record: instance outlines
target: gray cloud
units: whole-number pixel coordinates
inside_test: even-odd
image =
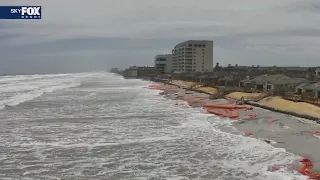
[[[0,22],[0,52],[2,56],[0,60],[0,74],[9,73],[55,72],[70,71],[101,70],[116,66],[122,68],[132,65],[152,65],[155,54],[170,53],[173,46],[182,41],[192,39],[210,39],[215,41],[215,60],[222,64],[269,65],[299,65],[306,66],[318,65],[320,45],[320,27],[317,23],[320,19],[319,9],[320,3],[315,0],[284,0],[280,1],[274,0],[265,1],[255,0],[230,0],[226,1],[214,0],[201,0],[197,1],[181,0],[170,1],[166,0],[159,1],[141,0],[98,0],[94,3],[82,0],[56,1],[48,1],[28,0],[28,4],[22,0],[3,0],[1,5],[43,5],[43,19],[38,21],[11,20]]]
[[[287,7],[285,8],[290,12],[302,12],[311,13],[309,12],[316,13],[320,13],[320,2],[316,0],[306,0],[302,1],[298,0],[296,0]]]

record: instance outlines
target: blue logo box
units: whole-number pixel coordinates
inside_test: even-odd
[[[41,6],[0,6],[0,19],[41,19]]]

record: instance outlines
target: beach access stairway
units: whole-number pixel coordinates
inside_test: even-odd
[[[253,96],[255,97],[251,96],[243,96],[235,103],[238,104],[243,104],[249,101],[252,101],[257,102],[267,97],[272,95],[272,93],[268,93],[264,92],[265,93],[262,93],[258,96]]]

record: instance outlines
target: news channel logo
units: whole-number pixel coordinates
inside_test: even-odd
[[[0,6],[0,19],[38,19],[38,20],[42,18],[41,15],[41,6]]]

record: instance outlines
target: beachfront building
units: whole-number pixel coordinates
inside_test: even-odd
[[[170,54],[158,54],[160,55],[156,55],[154,61],[154,66],[157,71],[161,73],[171,73],[172,71],[172,55]]]
[[[317,67],[315,71],[315,77],[318,79],[320,79],[320,67]]]
[[[158,74],[159,72],[156,71],[154,67],[143,66],[137,67],[139,66],[132,66],[128,68],[124,71],[124,77],[129,78],[133,78],[146,77]]]
[[[213,41],[203,40],[187,40],[189,41],[182,42],[176,45],[172,51],[172,69],[174,73],[189,72],[212,72],[213,70]]]
[[[270,75],[271,74],[266,74],[254,78],[250,80],[249,77],[239,82],[239,87],[247,87],[262,91],[274,91],[285,90],[289,91],[290,90],[294,90],[296,86],[300,85],[299,84],[307,82],[307,80],[303,78],[293,78],[286,76],[282,74]]]
[[[307,83],[303,83],[296,87],[296,89],[295,93],[296,93],[303,96],[304,97],[310,97],[320,99],[320,82],[305,82]]]

